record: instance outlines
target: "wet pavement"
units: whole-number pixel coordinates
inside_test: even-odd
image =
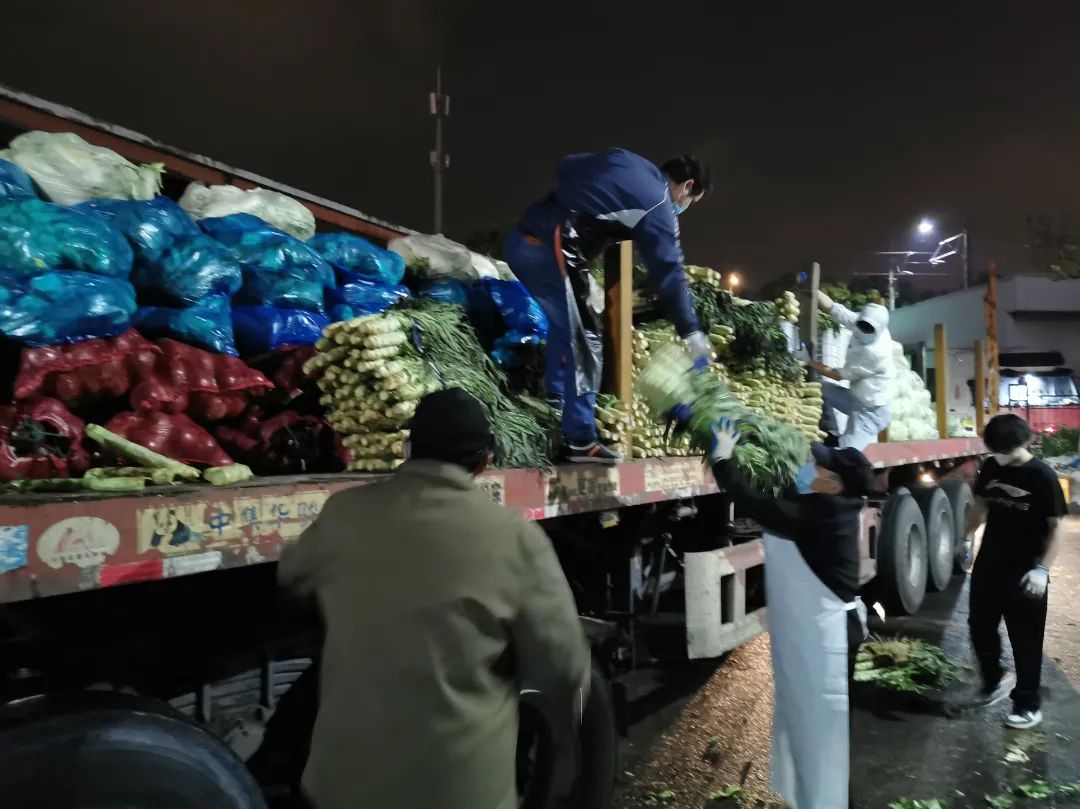
[[[1001,724],[1009,702],[987,710],[972,707],[970,698],[977,685],[967,634],[967,587],[960,577],[948,592],[929,596],[918,616],[871,627],[880,633],[913,635],[938,644],[964,669],[962,679],[945,692],[902,698],[862,685],[853,690],[852,800],[856,809],[885,809],[902,798],[943,801],[951,809],[989,806],[988,795],[1004,807],[1080,807],[1080,796],[1052,795],[1042,799],[1014,795],[1021,788],[1040,793],[1042,780],[1051,788],[1080,782],[1080,520],[1070,523],[1052,585],[1043,674],[1044,724],[1036,730],[1020,732],[1006,729]],[[699,666],[689,681],[697,691],[668,687],[675,696],[634,724],[623,755],[626,767],[616,804],[621,807],[652,806],[693,809],[736,805],[709,799],[727,786],[741,786],[750,798],[744,805],[779,805],[767,789],[769,723],[772,709],[767,637],[761,637],[735,651],[710,677]]]

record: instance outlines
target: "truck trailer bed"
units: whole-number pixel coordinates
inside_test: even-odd
[[[378,481],[379,475],[339,475],[262,478],[227,487],[191,486],[153,487],[136,496],[88,493],[7,495],[0,498],[0,603],[246,566],[277,560],[283,542],[297,537],[316,517],[329,496],[343,489]],[[519,511],[526,519],[537,520],[715,494],[718,490],[700,458],[670,458],[624,462],[614,467],[561,467],[545,472],[534,470],[492,470],[478,481],[496,501]],[[981,443],[972,438],[873,445],[866,452],[876,467],[883,468],[972,456],[982,453]]]

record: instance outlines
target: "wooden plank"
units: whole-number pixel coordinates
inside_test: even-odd
[[[975,419],[977,435],[983,436],[986,419],[986,406],[987,390],[986,386],[987,376],[987,367],[985,346],[987,341],[979,340],[975,342],[974,351],[975,376],[974,381]]]
[[[800,295],[800,309],[799,330],[801,339],[814,359],[820,359],[818,348],[819,337],[818,332],[819,319],[817,298],[820,285],[820,264],[816,262],[811,262],[807,269],[808,280],[806,296]]]
[[[948,438],[948,426],[947,422],[948,410],[948,361],[946,328],[944,324],[936,324],[934,329],[935,347],[936,413],[939,438],[944,439]]]
[[[604,345],[604,365],[603,392],[616,396],[624,404],[631,405],[633,392],[633,304],[632,300],[633,284],[633,242],[625,241],[611,247],[605,254],[604,282],[605,286]]]
[[[984,300],[984,315],[986,323],[987,339],[987,351],[989,363],[989,375],[988,379],[989,397],[989,414],[992,418],[999,413],[1000,389],[1000,348],[998,328],[997,305],[998,272],[995,262],[991,262],[989,266],[987,290]]]

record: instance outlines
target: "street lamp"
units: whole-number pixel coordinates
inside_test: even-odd
[[[729,291],[733,293],[741,284],[741,278],[736,272],[730,272],[728,278]]]
[[[920,235],[927,235],[933,232],[935,227],[933,221],[924,217],[919,222],[917,226],[917,230]]]

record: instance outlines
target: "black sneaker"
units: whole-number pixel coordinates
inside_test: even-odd
[[[1011,672],[1004,672],[998,683],[993,687],[986,687],[980,693],[977,701],[984,707],[989,707],[999,703],[1008,697],[1016,685],[1016,676]]]
[[[565,450],[565,458],[567,462],[574,464],[590,464],[610,466],[615,465],[622,457],[597,441],[583,446],[567,443]]]

